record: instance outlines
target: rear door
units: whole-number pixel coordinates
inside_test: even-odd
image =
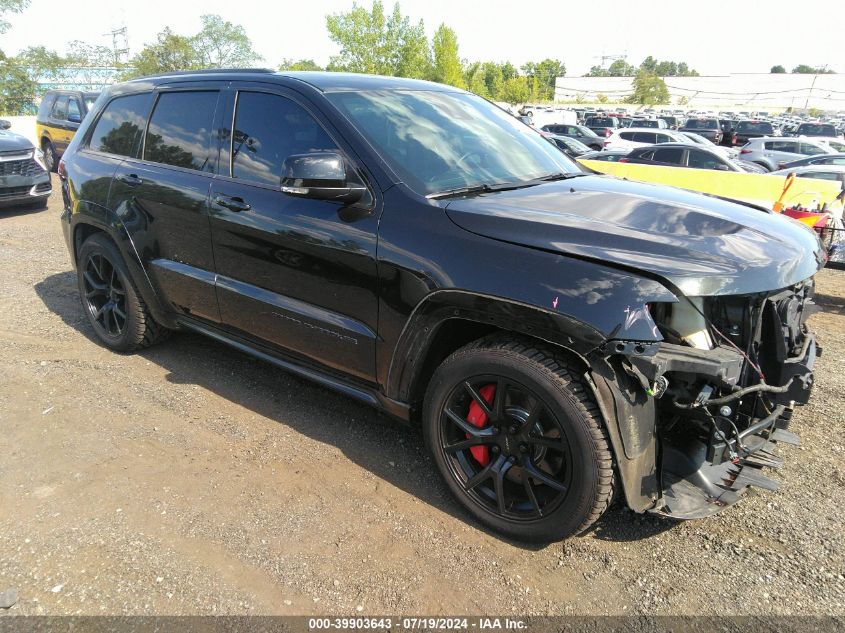
[[[366,201],[349,207],[341,203],[291,196],[280,191],[282,165],[287,156],[318,151],[338,151],[345,156],[352,172],[361,169],[330,124],[294,92],[258,84],[242,84],[232,97],[227,119],[235,125],[221,151],[221,172],[214,182],[210,196],[218,294],[222,319],[232,332],[327,367],[353,374],[366,381],[374,381],[377,316],[377,280],[376,251],[378,219],[373,191]]]
[[[70,96],[61,93],[56,100],[51,110],[49,121],[50,133],[52,139],[53,145],[59,156],[64,152],[73,136],[78,124],[72,125],[68,120]]]
[[[208,196],[218,159],[218,137],[211,132],[216,128],[215,118],[221,115],[216,108],[225,83],[203,82],[162,87],[154,92],[152,113],[147,124],[140,151],[123,162],[116,171],[108,204],[124,221],[140,258],[154,287],[170,309],[178,313],[212,322],[219,322],[219,312],[214,284],[214,267],[208,204]]]

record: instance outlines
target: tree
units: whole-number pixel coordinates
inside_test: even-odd
[[[501,100],[513,105],[527,102],[530,96],[527,78],[523,76],[514,76],[505,81],[504,84]]]
[[[31,0],[0,0],[0,34],[5,33],[10,27],[9,23],[2,19],[5,14],[12,13],[19,13],[29,6]]]
[[[792,69],[792,74],[835,74],[835,71],[826,69],[828,67],[812,67],[805,64],[801,64]]]
[[[781,65],[775,65],[770,69],[770,73],[773,74],[782,74],[786,73],[786,69]]]
[[[465,84],[462,74],[462,68],[458,53],[458,45],[456,33],[444,24],[440,24],[434,35],[432,45],[434,58],[433,80],[437,82],[464,88]]]
[[[298,60],[288,59],[284,59],[278,69],[283,71],[287,70],[294,71],[321,71],[325,70],[317,64],[313,59],[302,59]]]
[[[262,59],[252,48],[252,44],[243,27],[224,20],[219,15],[202,15],[201,20],[203,25],[200,31],[191,38],[191,43],[200,62],[201,67],[216,68],[240,68],[247,67]]]
[[[661,77],[670,76],[699,76],[698,72],[690,68],[686,62],[663,61],[658,60],[651,56],[647,56],[641,63],[639,69],[651,75],[656,75]]]
[[[607,70],[607,75],[613,77],[621,77],[634,76],[636,73],[636,68],[630,64],[629,65],[624,58],[615,60],[611,63]]]
[[[0,50],[0,113],[10,115],[30,114],[35,102],[36,96],[37,83],[26,70],[20,66],[15,58],[7,58]]]
[[[559,60],[548,58],[540,62],[528,62],[522,68],[523,72],[529,79],[529,83],[537,100],[553,100],[555,92],[555,82],[557,77],[565,75],[565,65]]]
[[[125,77],[143,76],[185,70],[191,70],[200,68],[200,62],[192,45],[191,38],[174,33],[167,27],[158,34],[156,43],[146,45],[139,54],[134,57],[131,63],[133,68]]]
[[[640,69],[633,81],[634,92],[627,99],[627,103],[649,105],[664,104],[670,102],[670,95],[667,87],[663,79],[656,75],[648,72]]]
[[[341,47],[340,54],[332,57],[328,70],[423,78],[431,75],[431,54],[422,20],[412,27],[408,18],[402,15],[399,4],[395,4],[391,15],[387,18],[381,0],[375,0],[370,11],[354,3],[350,11],[327,16],[327,27],[330,39]]]

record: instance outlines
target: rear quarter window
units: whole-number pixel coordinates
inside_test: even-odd
[[[88,145],[90,149],[120,156],[137,157],[140,150],[140,143],[148,114],[151,98],[151,93],[139,93],[115,98],[106,105],[93,128]]]

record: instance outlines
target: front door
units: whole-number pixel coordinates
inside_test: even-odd
[[[209,194],[221,320],[235,333],[327,367],[354,374],[365,381],[374,381],[377,310],[377,274],[376,263],[377,217],[373,197],[354,206],[293,196],[280,191],[282,165],[287,156],[323,150],[338,151],[348,159],[349,169],[357,169],[347,150],[303,101],[290,93],[243,87],[230,95],[235,124],[221,150],[221,167]]]

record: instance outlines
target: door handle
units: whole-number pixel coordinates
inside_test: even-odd
[[[132,186],[136,186],[142,184],[143,180],[134,174],[122,174],[117,177],[117,179],[126,184]]]
[[[245,202],[241,198],[222,195],[218,195],[214,197],[214,202],[219,205],[229,209],[235,212],[247,211],[251,209],[251,205]]]

